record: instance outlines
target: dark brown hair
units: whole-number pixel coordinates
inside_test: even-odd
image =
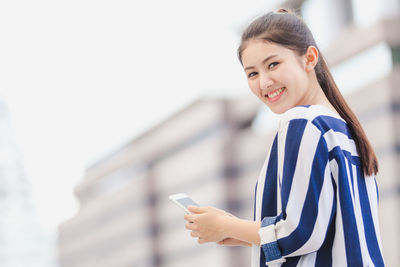
[[[281,45],[295,52],[300,56],[305,54],[309,46],[314,46],[319,50],[317,45],[311,32],[307,26],[301,18],[293,12],[286,9],[280,9],[275,12],[271,12],[258,18],[249,25],[242,34],[241,44],[238,50],[238,57],[242,65],[242,53],[250,40],[263,40]],[[324,93],[329,101],[341,116],[347,123],[353,136],[361,162],[364,173],[369,176],[378,172],[378,162],[374,151],[359,121],[349,106],[340,92],[330,72],[327,63],[320,52],[318,62],[315,69],[317,79]]]

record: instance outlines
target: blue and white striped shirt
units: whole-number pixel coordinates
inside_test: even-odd
[[[263,222],[260,230],[261,246],[252,246],[252,267],[267,266],[287,266],[308,267],[313,266],[330,267],[384,266],[380,237],[378,218],[378,190],[374,176],[365,176],[360,163],[355,144],[346,122],[328,108],[318,105],[294,107],[283,114],[279,125],[279,129],[266,160],[256,186],[255,213],[255,220]]]

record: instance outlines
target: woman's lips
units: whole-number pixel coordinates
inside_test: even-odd
[[[265,97],[266,97],[268,101],[272,103],[277,101],[282,95],[284,91],[285,93],[286,87],[282,87],[282,88],[277,89],[265,95]]]

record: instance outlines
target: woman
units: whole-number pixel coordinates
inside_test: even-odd
[[[191,214],[185,215],[186,227],[199,243],[216,242],[222,245],[235,245],[252,246],[252,266],[353,266],[384,266],[378,222],[378,193],[375,178],[378,168],[377,158],[358,120],[345,101],[338,89],[308,27],[298,16],[284,9],[271,12],[257,19],[244,31],[238,53],[239,59],[245,71],[251,91],[274,112],[282,115],[279,128],[257,183],[254,221],[241,220],[221,210],[210,207],[190,207]]]

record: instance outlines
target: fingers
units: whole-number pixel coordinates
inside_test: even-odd
[[[197,217],[197,215],[193,214],[185,214],[184,217],[185,220],[189,222],[194,222]]]
[[[189,222],[189,223],[186,224],[185,227],[187,230],[191,230],[194,231],[198,230],[198,226],[194,224]]]
[[[200,237],[200,233],[195,231],[193,231],[190,233],[191,237],[196,238],[198,238],[198,240],[197,240],[199,244],[202,244],[207,242],[206,239],[201,236]]]
[[[206,212],[206,208],[199,207],[190,205],[189,207],[188,205],[188,210],[193,213],[196,214],[200,214]]]
[[[194,222],[199,216],[201,214],[207,212],[207,210],[208,208],[199,207],[195,206],[188,206],[188,210],[192,213],[190,214],[186,214],[184,215],[184,219],[190,222]]]
[[[235,241],[231,238],[227,238],[225,239],[224,239],[218,242],[219,245],[227,246],[232,245],[233,241]]]
[[[228,241],[226,240],[230,238],[225,238],[227,239],[224,239],[216,243],[223,246],[223,245],[227,245],[226,244],[225,242]]]
[[[195,238],[198,238],[198,243],[201,244],[209,242],[216,242],[220,241],[222,237],[218,237],[218,232],[213,227],[213,222],[217,221],[218,217],[222,211],[212,207],[206,207],[188,206],[188,210],[192,213],[184,215],[184,219],[189,223],[186,223],[185,228],[192,231],[190,235]]]
[[[194,231],[193,231],[189,234],[193,237],[198,237],[198,233]]]

